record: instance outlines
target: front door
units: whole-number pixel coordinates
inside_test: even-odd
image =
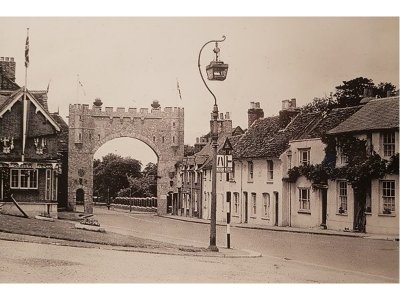
[[[84,200],[85,196],[84,194],[84,190],[80,188],[76,190],[76,204],[77,208],[79,206],[84,206]]]
[[[321,189],[322,203],[322,221],[320,226],[324,228],[325,230],[327,227],[326,223],[327,219],[327,189]]]

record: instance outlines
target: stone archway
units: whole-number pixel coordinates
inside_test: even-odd
[[[85,195],[84,210],[88,213],[93,213],[93,154],[105,143],[116,138],[127,137],[138,139],[148,145],[155,153],[158,159],[157,202],[157,214],[165,214],[167,210],[167,194],[175,188],[170,185],[170,176],[175,170],[175,163],[183,158],[184,148],[184,108],[177,108],[167,107],[163,109],[156,105],[150,111],[146,108],[137,109],[132,107],[128,109],[107,107],[103,111],[101,101],[95,101],[91,110],[87,104],[72,104],[69,108],[69,142],[68,165],[68,209],[75,211],[76,205],[76,196],[75,192],[78,188],[82,188],[86,191]]]

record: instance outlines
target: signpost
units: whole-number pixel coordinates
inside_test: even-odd
[[[217,172],[222,173],[232,173],[233,171],[233,160],[231,152],[232,152],[233,148],[230,142],[228,137],[227,137],[222,148],[223,151],[225,151],[225,155],[217,155]],[[231,240],[230,239],[230,231],[231,209],[231,195],[229,192],[227,195],[227,248],[230,249]]]

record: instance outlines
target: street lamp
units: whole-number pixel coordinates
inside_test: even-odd
[[[215,43],[215,47],[213,51],[215,54],[215,58],[206,68],[208,80],[213,80],[222,81],[226,79],[228,69],[228,65],[219,60],[219,54],[220,50],[217,43],[225,41],[226,37],[223,35],[221,40],[211,40],[204,44],[200,50],[198,57],[198,66],[200,75],[204,84],[213,97],[214,99],[214,104],[212,113],[211,128],[211,133],[213,153],[212,172],[212,186],[211,209],[210,232],[210,244],[208,248],[211,251],[219,251],[216,245],[216,176],[217,158],[218,136],[218,109],[216,97],[209,87],[204,79],[200,66],[200,59],[203,48],[210,43]]]

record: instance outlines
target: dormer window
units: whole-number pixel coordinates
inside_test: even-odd
[[[309,165],[310,163],[310,148],[306,148],[308,149],[299,149],[299,161],[300,165]]]

